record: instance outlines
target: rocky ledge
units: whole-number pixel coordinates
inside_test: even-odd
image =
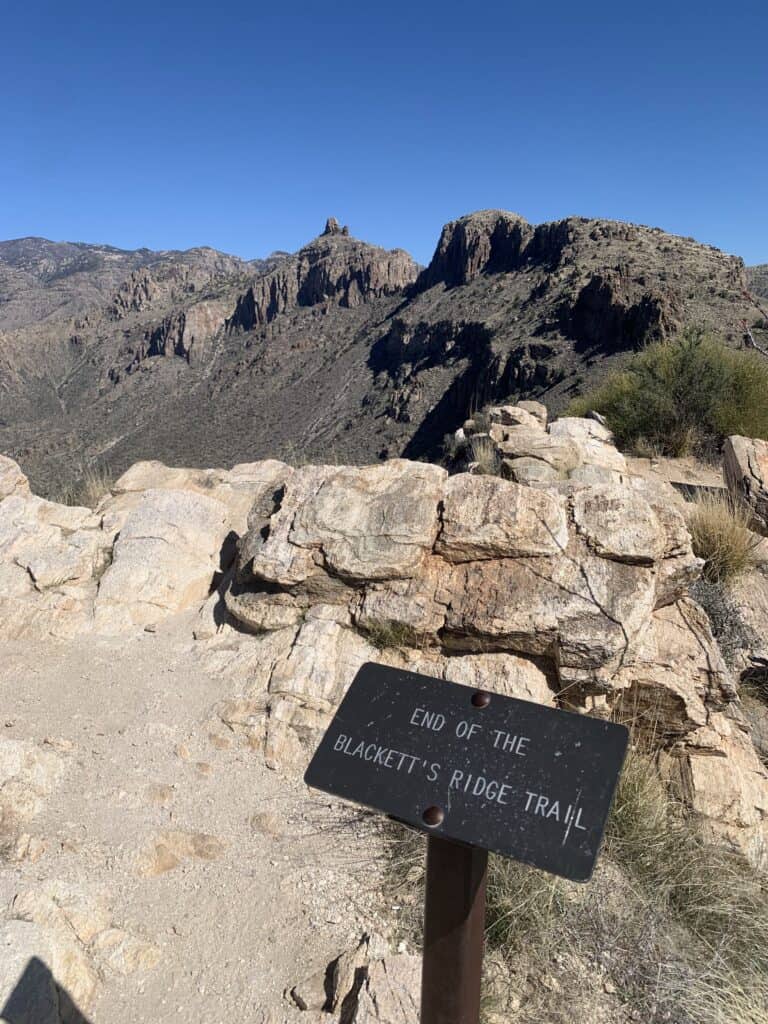
[[[156,629],[165,618],[193,609],[195,649],[209,672],[242,679],[241,694],[213,708],[213,720],[261,753],[269,766],[292,775],[300,772],[358,667],[369,659],[583,713],[620,718],[654,740],[664,774],[712,835],[760,863],[768,846],[768,775],[752,744],[740,707],[737,683],[717,647],[706,615],[687,593],[702,569],[693,553],[679,495],[670,485],[631,474],[604,427],[592,420],[563,419],[547,426],[543,410],[531,404],[493,411],[487,437],[503,456],[507,479],[468,471],[451,475],[440,466],[397,459],[365,467],[308,465],[297,469],[272,459],[221,470],[173,469],[152,461],[133,465],[95,510],[57,505],[34,496],[15,462],[0,460],[0,639],[110,636]]]

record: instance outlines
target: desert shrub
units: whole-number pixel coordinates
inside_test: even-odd
[[[481,475],[500,475],[501,469],[501,462],[498,452],[494,443],[488,435],[481,434],[473,436],[469,439],[468,452],[469,461],[476,464],[476,472]]]
[[[583,416],[589,409],[596,409],[604,415],[620,446],[631,450],[640,444],[674,457],[717,446],[731,433],[768,439],[768,361],[755,351],[743,352],[729,348],[701,329],[689,329],[673,339],[652,343],[631,358],[624,369],[609,376],[599,388],[573,401],[568,411],[570,415]]]
[[[455,432],[445,434],[442,445],[443,463],[449,466],[453,466],[461,457],[465,452],[467,445],[467,441],[456,437]]]
[[[755,565],[757,545],[761,539],[749,529],[751,518],[747,509],[726,495],[705,494],[693,502],[687,517],[694,553],[705,560],[704,577],[712,583],[728,583]]]

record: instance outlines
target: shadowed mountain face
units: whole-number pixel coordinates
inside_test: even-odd
[[[616,222],[575,218],[538,226],[504,211],[481,211],[445,226],[430,265],[423,270],[402,250],[387,251],[355,239],[331,218],[322,234],[294,255],[279,253],[263,261],[248,262],[207,249],[159,253],[29,239],[0,243],[0,449],[18,459],[39,490],[52,492],[96,463],[119,472],[138,459],[151,458],[189,466],[226,466],[267,456],[355,462],[402,454],[435,457],[445,433],[458,427],[472,409],[498,397],[537,397],[558,412],[571,397],[648,340],[664,337],[688,322],[710,325],[732,344],[740,345],[744,320],[768,343],[761,315],[748,293],[747,273],[741,260],[709,247],[653,229]],[[757,293],[766,279],[756,267],[750,283]]]

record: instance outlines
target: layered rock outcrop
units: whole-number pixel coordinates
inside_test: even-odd
[[[687,592],[701,570],[673,489],[632,474],[601,423],[570,418],[547,424],[544,407],[529,403],[493,409],[482,433],[465,424],[467,445],[485,437],[509,478],[481,474],[477,461],[453,476],[440,466],[394,459],[375,466],[288,465],[275,460],[239,465],[230,471],[173,469],[158,463],[138,463],[116,483],[95,511],[58,506],[26,493],[19,471],[5,465],[10,494],[0,502],[0,571],[5,582],[0,628],[4,637],[106,635],[153,629],[174,612],[200,608],[194,627],[198,652],[211,673],[243,678],[242,692],[212,710],[220,728],[244,735],[273,768],[300,771],[359,667],[370,659],[568,709],[626,719],[665,751],[667,774],[709,828],[759,862],[768,841],[768,776],[756,753],[739,710],[737,686],[713,638],[707,617]]]

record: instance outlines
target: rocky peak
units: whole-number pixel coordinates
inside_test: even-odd
[[[483,272],[497,270],[514,270],[519,266],[526,243],[533,234],[533,229],[524,218],[516,214],[498,210],[485,210],[467,215],[444,226],[432,261],[419,278],[418,289],[423,290],[441,282],[450,287],[466,284]]]
[[[346,227],[340,228],[335,218],[329,218],[325,231],[297,253],[283,262],[271,273],[259,277],[238,300],[234,314],[227,322],[229,330],[249,330],[272,321],[278,315],[298,306],[313,306],[323,302],[344,307],[355,307],[379,297],[399,292],[415,282],[419,267],[408,253],[401,249],[387,250],[352,238]]]
[[[347,225],[341,226],[335,217],[329,217],[326,222],[326,224],[322,236],[335,235],[340,235],[349,236],[349,229]]]

